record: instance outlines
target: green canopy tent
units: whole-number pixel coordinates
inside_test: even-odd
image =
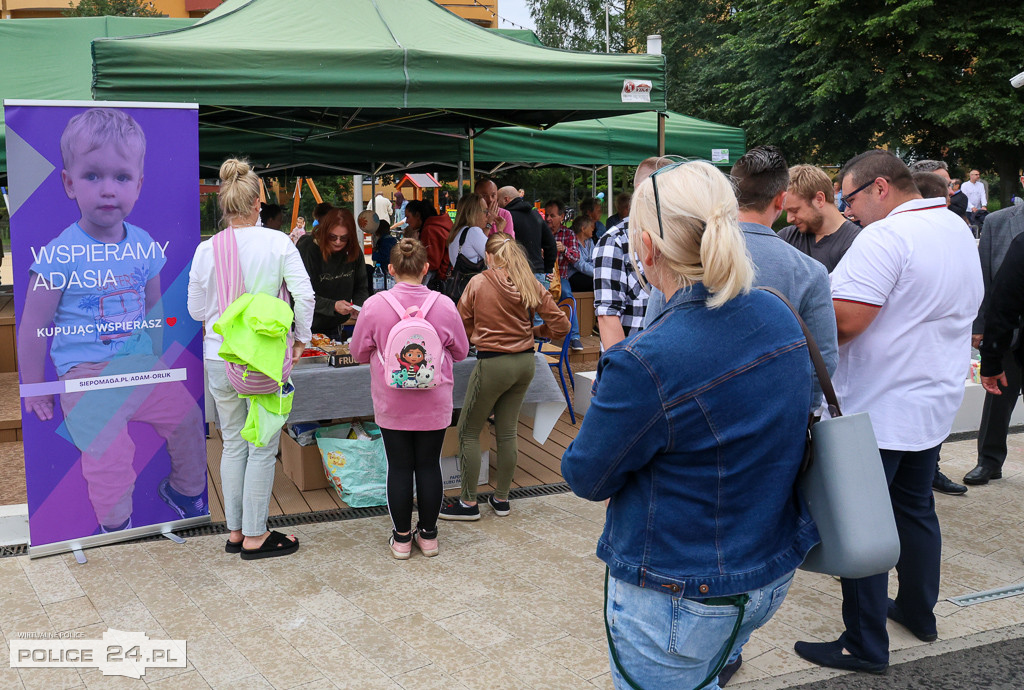
[[[0,99],[47,100],[91,100],[91,42],[98,37],[147,34],[186,27],[194,23],[195,19],[91,17],[87,18],[21,19],[0,21],[0,79]],[[0,108],[0,173],[6,171],[5,135],[3,113]]]
[[[493,126],[512,125],[545,128],[562,122],[665,109],[665,64],[662,55],[577,53],[542,47],[483,29],[426,0],[230,0],[192,27],[152,36],[97,39],[93,45],[94,71],[93,90],[96,100],[180,101],[200,103],[201,137],[215,130],[247,136],[255,155],[261,139],[339,151],[382,144],[400,132],[472,137]]]
[[[245,155],[269,172],[285,170],[295,174],[322,174],[328,172],[367,174],[363,161],[379,161],[372,173],[391,174],[414,169],[434,169],[450,167],[469,159],[468,137],[396,131],[387,138],[346,139],[342,137],[306,142],[283,138],[255,138],[247,134],[222,130],[204,130],[201,134],[201,165],[214,171],[229,155]],[[517,127],[492,128],[476,137],[474,144],[476,158],[481,167],[492,172],[513,166],[572,165],[576,166],[635,165],[644,158],[658,154],[657,113],[637,113],[586,121],[562,123],[543,131]],[[665,128],[665,149],[668,154],[711,160],[722,166],[731,166],[745,151],[745,132],[741,129],[668,112]]]

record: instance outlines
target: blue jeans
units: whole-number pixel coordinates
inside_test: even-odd
[[[879,450],[889,488],[901,549],[896,568],[899,586],[895,600],[910,628],[923,633],[935,633],[936,620],[933,610],[938,598],[940,577],[941,543],[940,525],[936,515],[932,481],[942,444],[920,451]],[[843,597],[842,614],[846,630],[839,639],[851,654],[873,663],[886,663],[889,658],[889,643],[886,625],[888,602],[888,572],[866,578],[841,580]]]
[[[561,298],[574,297],[572,289],[568,278],[561,278]],[[578,314],[574,314],[575,318],[571,322],[571,327],[569,335],[570,340],[576,339],[580,339],[580,333],[578,321]]]
[[[643,688],[694,688],[706,678],[723,655],[734,656],[733,652],[747,642],[752,632],[765,624],[780,607],[789,589],[794,573],[789,573],[764,587],[750,592],[736,640],[732,648],[726,648],[739,612],[734,605],[710,606],[698,601],[632,585],[609,577],[606,614],[613,642],[623,669]],[[611,667],[615,688],[621,690],[629,687],[612,660]],[[716,677],[706,688],[712,690],[719,688]]]
[[[550,286],[550,282],[547,274],[541,273],[534,273],[535,278],[540,282],[542,286],[547,290]],[[543,319],[535,312],[533,322],[535,326],[543,325]]]

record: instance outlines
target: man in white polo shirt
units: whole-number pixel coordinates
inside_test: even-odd
[[[968,220],[971,225],[975,225],[978,211],[987,211],[987,198],[986,187],[980,180],[980,174],[979,170],[975,169],[970,171],[969,176],[969,181],[962,184],[960,190],[966,195],[968,204]]]
[[[931,488],[940,446],[948,434],[962,398],[970,352],[972,324],[983,296],[982,272],[972,236],[942,198],[921,199],[907,166],[891,152],[876,150],[854,157],[839,174],[844,199],[865,227],[830,277],[840,345],[835,387],[844,413],[868,412],[878,441],[900,538],[899,589],[895,601],[887,599],[888,573],[842,582],[844,633],[836,642],[795,644],[799,656],[824,666],[882,674],[888,665],[887,615],[924,641],[936,640],[934,606],[938,598],[941,539]]]

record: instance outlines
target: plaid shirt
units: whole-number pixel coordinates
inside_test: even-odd
[[[617,316],[621,321],[624,333],[628,336],[642,329],[648,294],[641,285],[629,257],[628,232],[628,217],[617,226],[608,230],[597,243],[594,252],[594,297],[595,311],[598,316]]]
[[[564,251],[560,253],[557,262],[560,278],[564,279],[568,278],[570,268],[580,259],[581,254],[579,245],[574,234],[570,229],[563,225],[554,234],[554,238],[556,242],[561,242],[564,247]]]

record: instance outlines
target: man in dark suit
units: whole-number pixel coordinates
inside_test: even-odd
[[[1017,355],[1019,335],[1001,346],[1002,370],[1005,375],[1005,383],[1000,394],[986,393],[978,437],[978,465],[964,476],[964,484],[981,485],[1002,477],[1001,469],[1007,454],[1007,434],[1011,416],[1021,391],[1022,371]],[[992,300],[994,282],[1013,239],[1024,232],[1024,206],[1013,206],[993,213],[987,217],[980,240],[979,247],[985,290],[985,298],[973,327],[972,345],[978,348],[986,331],[986,312]],[[1020,179],[1024,185],[1024,174]]]
[[[966,222],[967,216],[967,211],[968,203],[966,195],[961,190],[962,179],[956,178],[952,178],[949,184],[950,195],[949,208]]]

